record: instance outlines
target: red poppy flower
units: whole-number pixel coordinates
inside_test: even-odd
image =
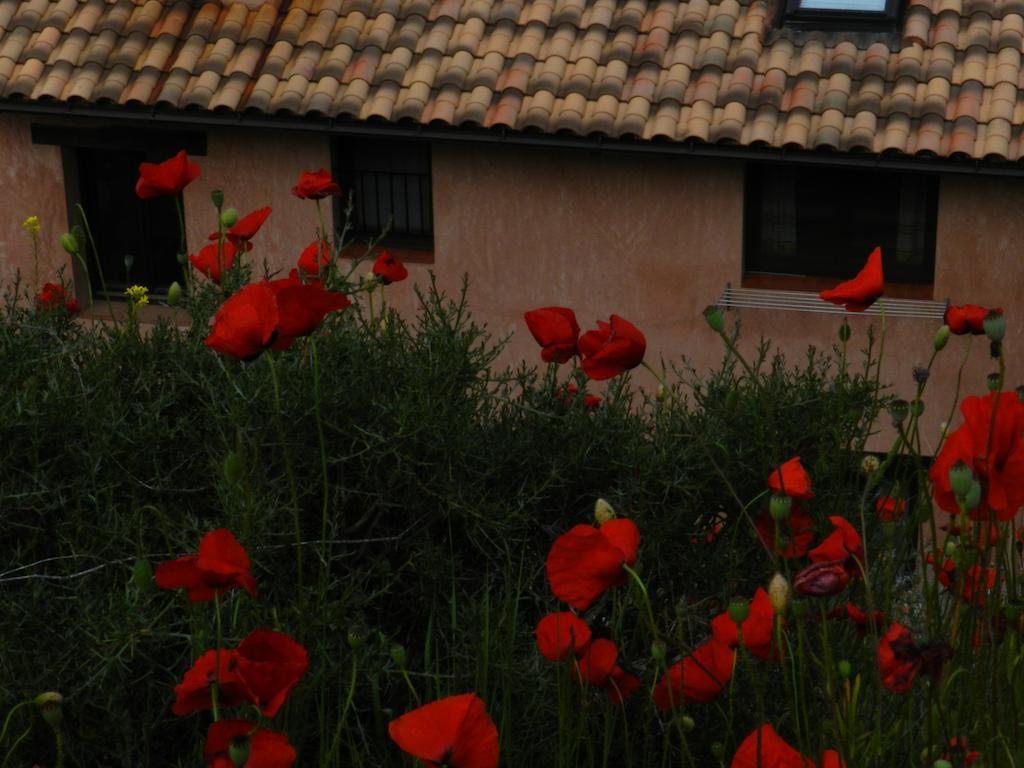
[[[292,189],[292,194],[303,199],[321,199],[328,196],[341,194],[341,189],[338,184],[333,181],[329,172],[322,168],[315,172],[304,171],[300,174],[298,182]]]
[[[239,219],[236,223],[227,230],[226,238],[238,248],[244,242],[251,240],[272,212],[272,208],[268,206],[256,210]]]
[[[809,551],[815,537],[813,518],[809,514],[801,512],[798,505],[794,502],[790,517],[778,522],[779,532],[779,545],[775,546],[775,530],[776,522],[767,511],[757,518],[755,526],[764,544],[768,549],[785,558],[790,559],[803,556]]]
[[[970,334],[975,335],[984,335],[984,320],[990,311],[1001,315],[1004,311],[1000,308],[989,309],[978,305],[970,304],[963,305],[950,305],[946,308],[943,319],[945,324],[949,327],[951,333],[958,335]]]
[[[528,328],[538,344],[542,347],[541,358],[545,362],[565,363],[578,353],[577,346],[580,330],[573,310],[564,307],[552,306],[528,311],[524,315]]]
[[[822,300],[845,306],[847,312],[861,312],[868,308],[884,293],[884,280],[881,253],[881,249],[877,246],[871,253],[864,268],[851,280],[839,284],[835,288],[823,291],[819,295]]]
[[[561,400],[567,404],[572,404],[576,399],[580,391],[578,386],[573,383],[567,383],[561,394]],[[603,399],[601,396],[585,393],[583,394],[583,404],[588,410],[593,410],[599,407]]]
[[[330,264],[331,258],[330,245],[324,240],[316,240],[305,247],[301,253],[296,267],[306,275],[316,277],[320,274],[321,270]]]
[[[870,628],[869,616],[857,606],[850,602],[846,602],[845,607],[845,614],[854,624],[860,637],[864,636]],[[871,615],[876,630],[881,627],[885,620],[885,616],[884,612],[876,610]]]
[[[741,743],[735,752],[730,768],[814,768],[814,761],[806,757],[783,740],[770,724],[764,724],[749,734]]]
[[[146,162],[141,163],[139,167],[140,176],[137,182],[135,190],[138,197],[144,199],[180,194],[186,186],[200,176],[200,169],[197,164],[187,159],[187,153],[182,149],[174,157],[157,164]]]
[[[646,339],[636,327],[618,315],[611,315],[609,324],[598,320],[598,330],[588,331],[579,338],[578,348],[583,358],[582,369],[589,378],[596,380],[605,380],[618,375],[641,364],[646,350]]]
[[[878,656],[883,685],[891,692],[900,693],[909,691],[920,667],[919,653],[909,629],[893,621],[879,644]]]
[[[305,673],[308,667],[308,655],[305,648],[284,634],[267,629],[256,629],[249,634],[235,650],[238,672],[249,688],[255,702],[265,716],[272,717],[277,713],[291,690]]]
[[[860,576],[864,556],[862,540],[858,532],[847,520],[840,516],[830,516],[829,520],[835,526],[832,532],[816,547],[807,553],[814,563],[824,563],[837,561],[841,563],[850,576]]]
[[[586,610],[606,589],[623,584],[626,578],[622,565],[635,565],[640,534],[632,520],[619,518],[608,521],[599,528],[581,524],[574,527],[556,539],[549,552],[546,563],[547,576],[554,596],[578,610]]]
[[[155,574],[156,586],[166,589],[187,589],[189,600],[193,602],[206,602],[229,590],[243,588],[254,597],[256,593],[256,583],[250,572],[250,561],[245,551],[231,532],[220,527],[204,535],[200,542],[197,554],[185,556],[158,564]]]
[[[875,503],[876,512],[880,521],[885,522],[893,522],[902,517],[905,511],[905,500],[884,495],[878,498]]]
[[[252,360],[271,344],[276,337],[279,320],[278,304],[273,290],[264,282],[247,285],[226,300],[216,312],[211,333],[203,340],[207,346],[223,354],[242,360]]]
[[[754,656],[763,660],[777,660],[778,654],[774,647],[774,620],[775,614],[768,595],[764,589],[759,587],[749,605],[747,618],[741,624],[741,633],[737,633],[737,624],[726,611],[713,618],[711,625],[714,639],[732,648],[737,647],[740,635],[746,649]]]
[[[385,285],[402,281],[408,276],[408,272],[404,264],[387,250],[383,250],[374,263],[372,269],[373,274]]]
[[[1000,521],[1010,521],[1024,504],[1024,406],[1015,392],[1001,392],[997,398],[994,392],[983,397],[969,396],[962,403],[963,424],[948,437],[929,471],[935,502],[944,510],[955,515],[959,513],[956,497],[950,485],[949,471],[959,460],[967,464],[983,487],[980,505],[969,513],[973,519],[988,520],[991,512]],[[994,428],[989,439],[993,407],[995,411]]]
[[[958,596],[966,602],[972,603],[979,607],[984,607],[988,595],[996,585],[996,574],[994,569],[976,564],[967,569],[962,580],[961,590]],[[952,559],[945,559],[937,572],[938,581],[951,593],[956,593],[958,579],[956,565]],[[929,554],[926,561],[934,566],[936,559],[933,555]]]
[[[175,688],[176,698],[171,710],[175,715],[182,716],[198,711],[212,709],[211,684],[217,681],[219,706],[227,708],[236,707],[256,700],[246,682],[238,672],[236,652],[231,649],[207,650],[185,674],[182,680]]]
[[[841,759],[841,757],[836,750],[825,750],[821,756],[821,768],[845,768],[845,765]]]
[[[57,309],[62,309],[72,316],[79,315],[81,309],[76,299],[68,296],[67,292],[63,286],[59,284],[49,282],[44,284],[42,288],[35,298],[37,306],[44,311],[51,311]]]
[[[811,478],[802,465],[799,456],[795,456],[784,463],[770,474],[768,481],[769,488],[776,494],[784,494],[796,501],[804,501],[814,497],[814,493],[811,489]]]
[[[474,694],[468,693],[435,701],[410,712],[388,723],[389,736],[402,750],[420,759],[426,767],[433,768],[443,765],[453,768],[497,768],[499,756],[498,735],[496,726],[488,715],[483,701]]]
[[[665,675],[658,681],[653,693],[653,699],[656,706],[663,710],[677,706],[685,700],[706,703],[713,701],[729,681],[733,671],[735,654],[732,648],[713,638],[698,647],[689,655],[670,667]]]
[[[559,662],[583,652],[591,640],[591,631],[587,623],[571,612],[559,612],[546,614],[538,624],[535,632],[537,647],[542,656],[552,662]]]
[[[215,283],[220,284],[223,274],[233,266],[238,248],[232,243],[225,240],[224,242],[207,244],[201,248],[198,254],[191,254],[188,258],[193,267]]]
[[[203,757],[210,768],[236,768],[229,756],[231,740],[247,736],[249,744],[249,756],[244,765],[237,768],[290,768],[296,760],[296,753],[284,734],[261,728],[250,722],[238,720],[222,720],[209,724]]]
[[[289,348],[296,338],[310,335],[318,328],[328,314],[346,309],[351,303],[347,296],[340,292],[324,290],[322,283],[315,281],[303,284],[297,279],[297,272],[293,271],[289,278],[269,282],[268,286],[274,291],[278,312],[277,336],[273,344],[273,349],[278,350]]]
[[[963,737],[957,738],[955,737],[948,740],[949,750],[942,757],[949,762],[959,761],[953,764],[959,765],[960,761],[968,768],[974,764],[981,756],[980,751],[970,750],[967,739]]]
[[[616,664],[605,685],[604,688],[611,701],[615,704],[620,704],[640,687],[640,680],[635,676],[625,671]]]
[[[609,678],[615,669],[618,652],[617,646],[612,641],[602,638],[594,640],[584,649],[578,660],[578,674],[581,682],[594,687],[602,687],[607,684]]]
[[[829,596],[837,594],[845,589],[851,579],[841,560],[829,562],[816,562],[800,571],[794,576],[793,583],[794,588],[800,593],[812,596]]]

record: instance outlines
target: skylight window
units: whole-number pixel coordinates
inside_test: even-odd
[[[787,26],[812,29],[836,29],[888,31],[896,30],[899,20],[900,0],[787,0],[784,16],[784,22]]]

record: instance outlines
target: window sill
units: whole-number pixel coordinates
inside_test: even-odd
[[[841,278],[776,274],[771,273],[749,272],[744,274],[741,283],[742,288],[756,289],[818,292],[832,288],[845,280]],[[933,284],[887,283],[885,285],[885,296],[889,298],[905,299],[934,300]]]

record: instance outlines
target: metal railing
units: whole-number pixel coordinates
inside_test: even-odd
[[[924,318],[942,320],[946,306],[945,302],[931,300],[884,298],[861,313],[847,313],[843,307],[824,301],[814,292],[740,288],[727,284],[716,303],[723,308],[743,308],[806,312],[826,314],[857,314],[880,315],[883,302],[886,317]]]

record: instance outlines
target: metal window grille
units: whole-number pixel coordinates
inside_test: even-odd
[[[841,306],[824,301],[814,292],[737,288],[727,284],[717,301],[718,306],[725,308],[744,308],[834,314],[868,315],[879,316],[883,311],[887,317],[924,318],[942,320],[947,304],[941,301],[910,299],[884,298],[861,313],[849,313]]]

